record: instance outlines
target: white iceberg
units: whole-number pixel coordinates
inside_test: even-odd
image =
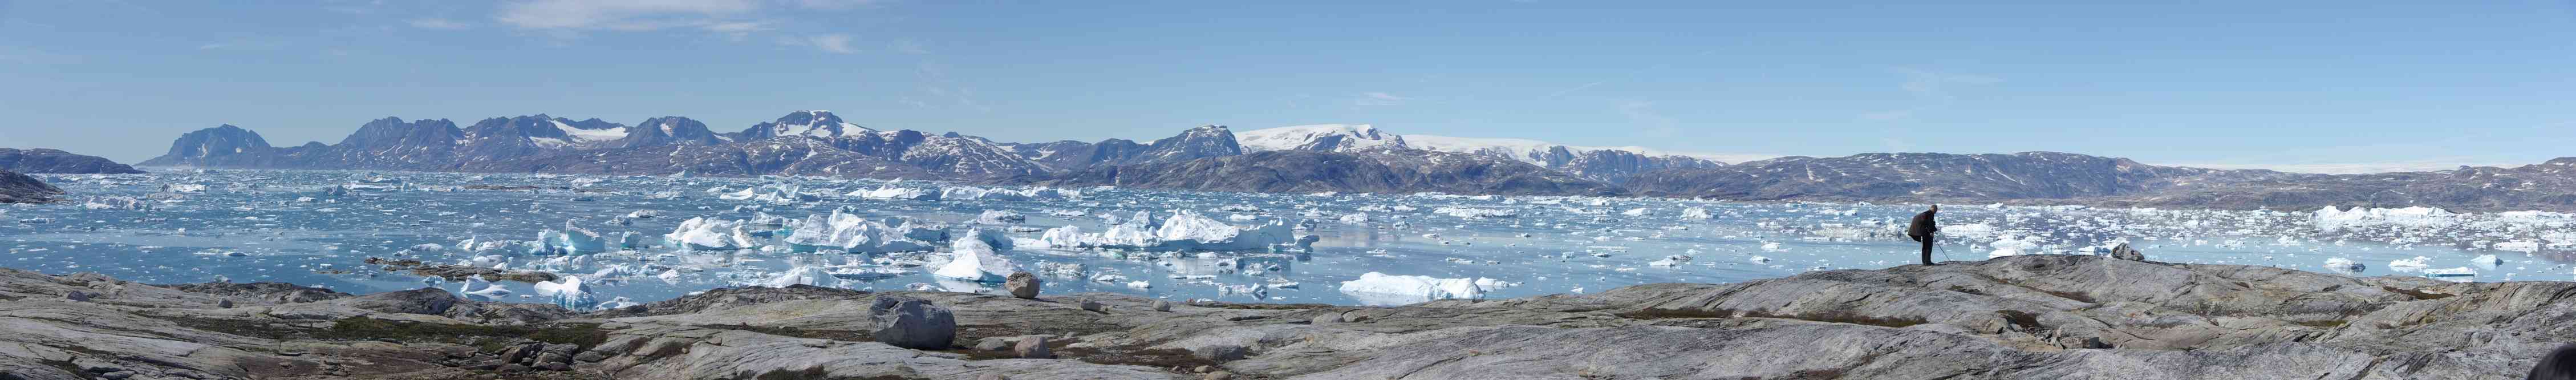
[[[746,222],[739,220],[725,220],[702,217],[696,217],[683,222],[670,233],[663,236],[666,240],[682,248],[697,250],[724,250],[753,248],[754,241],[744,229]]]
[[[936,201],[941,199],[941,193],[922,189],[887,186],[871,190],[856,191],[845,195],[871,199]]]
[[[934,246],[910,237],[904,229],[865,219],[857,215],[834,210],[830,215],[812,215],[793,226],[792,232],[783,240],[797,250],[806,251],[829,249],[855,253],[880,253],[922,251],[932,250]]]
[[[1400,305],[1442,299],[1482,299],[1487,289],[1479,284],[1498,284],[1500,282],[1482,278],[1438,278],[1426,276],[1398,275],[1389,275],[1378,272],[1368,272],[1356,280],[1342,282],[1338,290],[1368,305]]]
[[[534,284],[534,290],[538,296],[551,297],[552,303],[574,311],[589,311],[600,303],[593,295],[593,291],[577,276],[567,276],[557,281],[549,282],[539,282]]]
[[[983,236],[981,230],[970,230],[966,237],[956,238],[952,244],[951,260],[933,273],[937,277],[955,280],[981,282],[1002,282],[1011,272],[1016,271],[1016,264],[1001,256],[997,251]]]

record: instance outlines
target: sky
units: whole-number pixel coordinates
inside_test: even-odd
[[[1318,123],[1367,123],[1398,134],[1521,138],[1584,146],[1638,146],[1739,160],[1784,155],[1833,156],[1873,152],[1995,153],[2057,151],[2131,158],[2150,164],[2336,172],[2443,169],[2461,165],[2523,165],[2576,152],[2576,43],[2576,5],[2566,1],[2282,1],[2133,5],[1990,2],[1973,4],[1685,1],[1353,1],[1349,2],[790,0],[258,1],[0,0],[0,138],[0,147],[63,149],[131,163],[159,155],[181,133],[226,123],[253,129],[277,146],[336,141],[375,118],[475,120],[538,113],[632,124],[654,116],[684,115],[729,132],[797,110],[824,109],[871,128],[965,133],[1003,141],[1157,139],[1203,123],[1250,129]]]

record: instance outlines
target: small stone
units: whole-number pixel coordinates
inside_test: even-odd
[[[1018,271],[1008,275],[1005,287],[1013,297],[1024,299],[1035,299],[1040,292],[1043,281],[1033,274],[1023,271]]]
[[[1011,348],[1019,337],[986,337],[978,340],[973,349],[984,351],[998,351]]]
[[[1096,312],[1101,312],[1105,313],[1107,306],[1099,302],[1086,299],[1080,303],[1080,307],[1082,310]]]
[[[1018,358],[1031,359],[1045,359],[1054,357],[1049,349],[1045,347],[1049,340],[1047,336],[1041,335],[1033,335],[1020,338],[1013,349]]]
[[[1195,367],[1194,372],[1203,373],[1208,373],[1213,371],[1215,367],[1204,365],[1200,365],[1202,366]]]
[[[111,372],[101,375],[102,378],[113,380],[119,380],[129,378],[135,375],[135,373],[131,371],[118,371],[114,372]]]
[[[519,364],[508,364],[500,367],[499,370],[503,372],[525,372],[530,370],[531,368],[527,366]]]
[[[1173,304],[1166,300],[1156,300],[1153,304],[1152,309],[1158,312],[1170,312]]]
[[[607,355],[598,351],[585,351],[573,356],[574,360],[581,362],[598,362],[606,359]]]
[[[2122,243],[2111,249],[2110,256],[2117,259],[2133,261],[2145,261],[2143,253],[2133,248],[2128,243]]]
[[[83,291],[74,290],[69,292],[64,296],[67,300],[85,302],[91,300],[93,296],[93,294]]]
[[[1202,379],[1207,380],[1230,380],[1232,376],[1231,372],[1219,371],[1210,372],[1203,375]]]
[[[228,299],[223,299],[218,301],[217,308],[230,308],[234,307],[234,303]]]

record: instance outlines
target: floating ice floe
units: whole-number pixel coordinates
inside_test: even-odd
[[[810,216],[795,225],[788,237],[783,240],[798,251],[811,251],[828,249],[854,253],[878,253],[924,251],[933,250],[933,244],[913,238],[917,235],[930,236],[944,235],[944,229],[936,233],[911,231],[908,227],[916,227],[908,223],[903,226],[891,226],[834,209],[831,214]]]
[[[942,200],[972,200],[1017,201],[1044,200],[1064,199],[1071,195],[1078,195],[1075,191],[1041,187],[1021,189],[967,187],[948,187],[941,189],[938,199]]]
[[[2458,223],[2460,215],[2440,208],[2428,207],[2383,208],[2355,207],[2349,210],[2342,210],[2335,206],[2329,205],[2311,213],[2312,223],[2321,231],[2334,231],[2352,227],[2387,225],[2422,227],[2444,226]]]
[[[1277,220],[1255,227],[1239,227],[1201,215],[1195,211],[1179,210],[1150,232],[1131,223],[1112,226],[1105,232],[1094,234],[1081,232],[1077,227],[1068,226],[1047,230],[1034,246],[1050,248],[1109,248],[1160,251],[1250,251],[1292,249],[1308,249],[1318,238],[1312,235],[1297,236],[1293,226]]]
[[[1681,212],[1680,217],[1686,220],[1706,220],[1715,219],[1715,216],[1707,209],[1703,207],[1690,207]]]
[[[889,186],[869,190],[856,191],[844,195],[872,199],[934,201],[941,200],[942,193],[924,189]]]
[[[682,222],[674,231],[664,236],[665,240],[682,248],[698,250],[724,250],[753,248],[754,241],[744,229],[746,222],[739,220],[726,220],[703,217],[697,217]]]
[[[575,227],[572,221],[568,220],[564,223],[563,231],[549,230],[541,230],[539,234],[539,240],[543,245],[543,252],[551,254],[569,254],[576,255],[606,252],[610,250],[610,242],[599,234],[586,229]]]
[[[984,210],[978,216],[975,221],[986,224],[1014,224],[1026,222],[1027,217],[1019,213],[1005,210]]]
[[[2366,271],[2366,264],[2360,263],[2346,258],[2338,257],[2327,259],[2325,264],[2325,268],[2331,271],[2348,274],[2357,274]]]
[[[457,293],[491,298],[495,298],[512,294],[504,286],[487,281],[478,274],[470,277],[460,285]]]
[[[1370,305],[1400,305],[1442,299],[1482,299],[1487,291],[1486,285],[1501,285],[1501,282],[1483,278],[1438,278],[1426,276],[1400,275],[1389,275],[1378,272],[1368,272],[1355,280],[1343,282],[1338,291]]]
[[[1434,210],[1434,213],[1461,218],[1504,218],[1517,217],[1518,213],[1512,210],[1504,209],[1480,208],[1454,207],[1442,207]]]
[[[567,276],[557,281],[536,283],[532,286],[538,296],[551,298],[553,304],[575,311],[591,311],[593,307],[598,306],[599,302],[593,295],[592,289],[577,276]]]
[[[83,208],[90,210],[121,210],[148,211],[151,207],[151,202],[133,197],[112,196],[91,198],[83,202]]]
[[[981,282],[1002,282],[1012,272],[1017,270],[1015,263],[1000,254],[981,230],[969,230],[966,236],[954,240],[951,246],[951,260],[933,273],[937,277],[954,280]]]
[[[802,285],[840,288],[843,281],[832,275],[823,266],[800,265],[762,279],[757,285],[766,287],[781,288],[796,285]]]
[[[2428,267],[2431,259],[2428,257],[2419,256],[2409,259],[2392,260],[2388,265],[2389,270],[2401,272],[2416,272],[2424,269]]]

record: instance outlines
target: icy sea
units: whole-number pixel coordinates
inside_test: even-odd
[[[428,287],[482,291],[473,297],[594,308],[661,300],[718,287],[802,284],[872,290],[926,289],[1004,293],[998,277],[950,278],[958,247],[993,248],[963,267],[963,273],[1040,272],[1047,293],[1112,292],[1178,300],[1388,305],[1442,298],[1502,298],[1588,292],[1658,282],[1725,283],[1836,269],[1888,267],[1915,263],[1915,246],[1901,237],[1902,224],[1922,205],[1743,203],[1623,198],[1338,194],[1239,194],[1096,188],[1043,190],[824,178],[703,178],[225,170],[44,177],[73,195],[70,203],[0,206],[0,265],[55,274],[94,272],[147,283],[276,281],[365,293]],[[1943,239],[1937,260],[1976,260],[2011,254],[2103,254],[2124,241],[2156,261],[2258,265],[2365,276],[2426,276],[2458,281],[2570,280],[2576,216],[2552,213],[2455,214],[2428,208],[2346,208],[2315,212],[2219,211],[1951,205],[1942,209]],[[578,285],[494,281],[500,291],[368,264],[369,258],[545,271],[580,279]],[[813,229],[843,213],[835,229],[840,239],[909,235],[919,240],[872,241],[861,249],[788,243],[800,227]],[[1314,239],[1303,248],[1290,241],[1243,241],[1186,248],[1149,245],[1174,233],[1222,237],[1240,230],[1242,240],[1270,233]],[[1128,231],[1122,246],[1106,233]],[[1201,227],[1176,233],[1170,223]]]

